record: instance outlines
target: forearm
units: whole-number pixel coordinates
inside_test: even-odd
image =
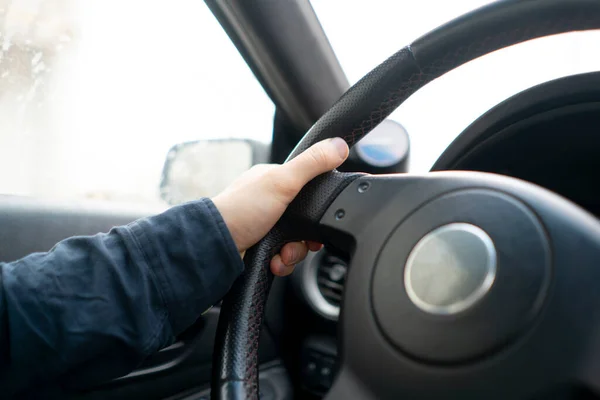
[[[227,291],[244,266],[220,216],[209,199],[173,208],[160,215],[140,220],[123,227],[114,228],[110,233],[87,237],[71,238],[60,243],[48,253],[34,254],[13,263],[2,265],[0,293],[0,344],[2,348],[0,387],[12,386],[19,380],[26,382],[56,379],[86,381],[109,379],[128,372],[149,355],[171,343],[175,336],[192,324],[206,308],[218,301]]]

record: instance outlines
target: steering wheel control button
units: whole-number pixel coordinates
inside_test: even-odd
[[[455,314],[467,309],[483,298],[489,291],[495,279],[496,273],[496,251],[492,239],[480,228],[471,224],[463,223],[453,223],[435,229],[422,238],[412,250],[405,267],[404,281],[407,294],[414,304],[422,310],[432,314],[446,315]]]
[[[384,337],[402,353],[421,362],[440,365],[471,362],[509,346],[531,327],[544,302],[550,280],[550,251],[545,231],[534,213],[516,198],[494,190],[484,189],[465,189],[440,196],[424,204],[398,225],[389,236],[378,255],[371,284],[371,297],[376,322]]]
[[[301,361],[302,367],[302,386],[309,391],[318,395],[323,395],[329,390],[333,382],[333,378],[335,374],[335,368],[336,356],[329,347],[330,343],[327,341],[323,342],[320,337],[311,337],[307,340],[308,346],[303,348],[303,356]]]

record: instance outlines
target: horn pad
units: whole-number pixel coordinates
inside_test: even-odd
[[[389,342],[406,355],[425,362],[439,364],[462,363],[486,356],[518,339],[540,312],[550,279],[550,254],[546,234],[537,217],[519,200],[498,191],[483,189],[469,189],[447,194],[425,204],[400,223],[388,238],[377,260],[372,283],[372,301],[378,325]]]

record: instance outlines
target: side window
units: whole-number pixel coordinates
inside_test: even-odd
[[[153,1],[141,0],[108,0],[89,2],[74,0],[0,0],[0,194],[74,200],[97,199],[117,202],[163,204],[159,194],[161,170],[169,149],[177,143],[203,139],[238,137],[270,142],[274,107],[231,42],[203,2],[196,0]]]

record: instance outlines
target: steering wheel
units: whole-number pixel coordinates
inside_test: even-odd
[[[273,230],[245,255],[245,270],[222,304],[213,365],[213,399],[258,399],[258,340],[271,280],[268,261],[287,242],[300,238],[321,241],[352,253],[341,315],[341,366],[327,399],[373,398],[434,399],[450,397],[464,399],[528,399],[551,391],[561,384],[577,383],[600,392],[600,221],[573,203],[533,184],[498,175],[472,172],[438,172],[417,176],[409,174],[378,176],[333,171],[317,178],[305,187]],[[317,121],[289,156],[288,161],[320,140],[341,135],[352,147],[422,85],[479,56],[526,40],[570,31],[600,28],[600,0],[505,0],[483,7],[438,28],[396,53],[355,84]],[[568,49],[557,49],[557,57],[568,57]]]

